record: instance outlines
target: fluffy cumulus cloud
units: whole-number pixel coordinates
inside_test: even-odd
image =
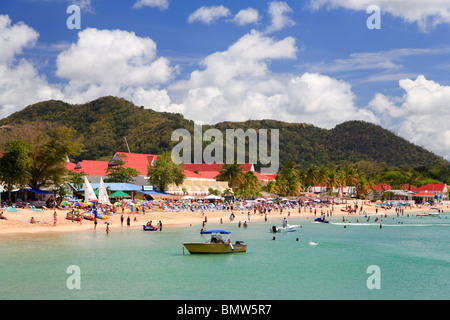
[[[211,24],[222,18],[231,16],[230,10],[222,5],[218,6],[204,6],[198,9],[189,15],[188,20],[189,23],[199,22],[207,24]]]
[[[57,58],[57,70],[56,75],[62,78],[83,82],[95,83],[107,85],[109,84],[128,85],[134,86],[147,84],[164,83],[170,79],[173,71],[168,60],[164,57],[156,58],[156,44],[152,39],[138,37],[132,32],[117,30],[108,30],[86,29],[78,34],[79,38],[77,43],[72,44],[70,48],[59,54]]]
[[[317,10],[323,7],[328,9],[341,8],[360,11],[366,11],[368,6],[376,4],[380,7],[382,11],[390,14],[395,17],[398,17],[410,23],[416,23],[424,31],[439,24],[450,23],[450,2],[445,0],[429,0],[425,1],[421,0],[403,1],[381,0],[374,1],[372,0],[310,0],[310,5],[313,10]]]
[[[152,39],[139,37],[132,32],[117,30],[107,30],[87,29],[80,32],[78,41],[68,49],[60,53],[57,58],[57,67],[56,76],[70,81],[65,87],[64,92],[69,102],[79,100],[94,99],[103,95],[121,95],[129,98],[130,87],[146,96],[146,90],[154,91],[159,85],[169,82],[177,69],[171,66],[169,60],[163,57],[157,57],[156,44]]]
[[[279,40],[269,37],[262,33],[254,30],[241,38],[225,51],[212,54],[202,60],[203,69],[192,72],[189,79],[174,83],[168,88],[176,104],[172,105],[180,110],[189,118],[206,123],[212,123],[226,120],[243,121],[250,119],[275,119],[294,122],[307,122],[329,128],[343,121],[350,119],[364,119],[370,121],[375,121],[372,112],[358,110],[354,104],[354,95],[349,84],[317,73],[306,73],[302,75],[284,74],[275,74],[270,71],[270,63],[275,60],[284,59],[292,59],[296,57],[297,50],[295,39],[289,37]]]
[[[289,14],[293,13],[293,9],[285,2],[274,1],[269,3],[269,7],[268,11],[271,18],[271,24],[267,27],[266,32],[271,33],[282,29],[286,27],[295,25],[295,23],[289,16]]]
[[[35,30],[23,23],[12,24],[9,16],[0,16],[0,47],[5,48],[0,51],[0,117],[5,117],[29,104],[51,99],[57,99],[64,100],[70,103],[82,103],[107,95],[119,96],[134,101],[138,104],[161,110],[171,103],[166,90],[159,88],[172,80],[178,69],[171,66],[169,60],[163,57],[158,57],[156,44],[152,39],[139,37],[133,33],[119,30],[108,30],[86,29],[78,33],[78,41],[60,53],[56,60],[56,70],[55,75],[62,79],[60,83],[50,84],[47,79],[31,61],[18,58],[24,48],[31,47],[35,45],[39,35]]]
[[[38,71],[32,63],[25,59],[18,59],[17,56],[21,54],[24,49],[35,44],[39,35],[34,29],[21,22],[13,24],[8,15],[0,15],[0,114],[0,118],[7,116],[22,108],[28,104],[49,99],[53,97],[60,97],[58,90],[49,86],[45,77],[40,75]]]
[[[0,64],[4,65],[12,62],[16,54],[20,54],[25,47],[29,47],[35,44],[39,35],[34,29],[21,22],[16,24],[12,25],[12,21],[8,15],[0,15]]]
[[[169,5],[169,1],[167,0],[139,0],[134,3],[133,8],[137,8],[148,7],[157,8],[161,10],[165,10],[168,9]]]
[[[450,160],[450,130],[448,124],[450,113],[449,103],[450,99],[450,86],[444,86],[421,75],[414,80],[410,79],[403,79],[399,81],[399,85],[405,92],[404,96],[400,97],[389,97],[379,93],[370,101],[369,105],[375,112],[379,114],[382,120],[381,124],[399,133],[399,135],[415,143],[435,152]]]
[[[248,8],[246,9],[241,10],[233,17],[232,21],[238,24],[243,26],[244,25],[253,24],[258,22],[260,18],[258,10],[257,10],[253,8]]]

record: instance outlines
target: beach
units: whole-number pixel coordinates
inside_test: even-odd
[[[18,209],[19,212],[7,212],[3,209],[3,216],[8,220],[0,220],[0,234],[55,232],[72,232],[94,230],[94,221],[84,219],[80,222],[66,219],[68,209],[43,209],[39,212],[28,209]],[[163,227],[185,227],[197,225],[202,225],[206,218],[208,223],[220,223],[221,219],[224,223],[230,221],[231,211],[190,211],[165,212],[161,211],[148,211],[144,214],[130,212],[128,208],[123,215],[123,225],[121,221],[121,213],[110,215],[106,220],[98,219],[96,229],[105,231],[107,222],[111,233],[117,228],[141,229],[143,225],[150,221],[155,227],[161,220]],[[266,216],[268,221],[272,220],[279,222],[284,218],[313,218],[321,216],[321,212],[326,213],[331,211],[331,206],[322,208],[303,208],[300,211],[296,208],[284,209],[282,213],[278,211],[272,211],[266,215],[258,213],[254,214],[252,210],[234,210],[235,221],[247,221],[250,225],[251,221],[263,221]],[[354,205],[352,200],[345,204],[334,205],[334,211],[331,217],[347,217],[355,222],[363,222],[365,213],[369,216],[386,214],[392,217],[396,216],[395,208],[387,209],[381,208],[374,205],[364,205],[361,215],[359,210],[355,213],[350,214],[341,210],[346,206]],[[429,208],[425,207],[405,207],[403,215],[414,215],[418,213],[427,212]],[[444,211],[448,211],[447,206],[436,206]],[[58,216],[54,225],[54,212]],[[30,223],[32,216],[37,223]],[[127,218],[130,218],[130,226],[127,225]],[[250,222],[247,216],[250,211]],[[316,215],[314,215],[314,209],[316,209]]]

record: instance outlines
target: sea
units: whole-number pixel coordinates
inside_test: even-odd
[[[182,246],[182,242],[207,241],[200,233],[201,226],[181,227],[164,227],[162,231],[148,232],[133,228],[113,229],[106,235],[106,226],[99,224],[96,231],[60,233],[0,235],[0,300],[207,300],[394,300],[448,300],[450,296],[450,213],[446,212],[437,217],[398,216],[391,214],[387,217],[371,216],[369,221],[363,216],[348,216],[346,221],[331,216],[329,224],[313,222],[313,217],[288,219],[289,224],[302,226],[299,230],[291,233],[271,233],[272,225],[282,226],[282,217],[263,221],[248,221],[248,228],[239,227],[237,220],[247,220],[247,216],[237,217],[235,221],[221,224],[207,224],[207,229],[219,229],[230,231],[232,241],[244,241],[248,246],[247,252],[221,255],[191,255]]]

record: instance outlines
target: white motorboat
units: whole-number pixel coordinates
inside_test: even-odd
[[[428,216],[439,216],[440,214],[440,209],[433,207],[431,208],[430,208],[428,212]]]
[[[285,227],[281,227],[273,226],[271,230],[273,233],[282,232],[293,232],[299,230],[300,226],[301,225],[286,225]]]

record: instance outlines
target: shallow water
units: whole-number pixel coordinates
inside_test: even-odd
[[[397,217],[384,219],[383,224],[365,221],[364,216],[350,217],[351,223],[343,223],[341,218],[330,218],[331,224],[312,223],[312,219],[290,219],[289,224],[299,224],[303,227],[297,232],[272,234],[270,229],[274,222],[250,222],[247,229],[240,228],[234,223],[208,225],[208,229],[224,229],[232,232],[232,240],[244,240],[248,245],[248,252],[226,255],[190,255],[182,246],[183,241],[204,241],[197,226],[186,228],[166,228],[161,232],[149,232],[133,229],[114,230],[108,235],[102,230],[76,233],[0,236],[0,299],[115,299],[202,300],[217,299],[221,300],[252,299],[262,300],[319,299],[450,299],[450,221],[445,213],[440,219],[435,217]],[[73,273],[67,273],[67,268],[73,265],[79,267],[81,289],[69,289],[66,282]],[[378,266],[381,289],[369,289],[366,282],[373,273],[366,272],[371,265]]]

